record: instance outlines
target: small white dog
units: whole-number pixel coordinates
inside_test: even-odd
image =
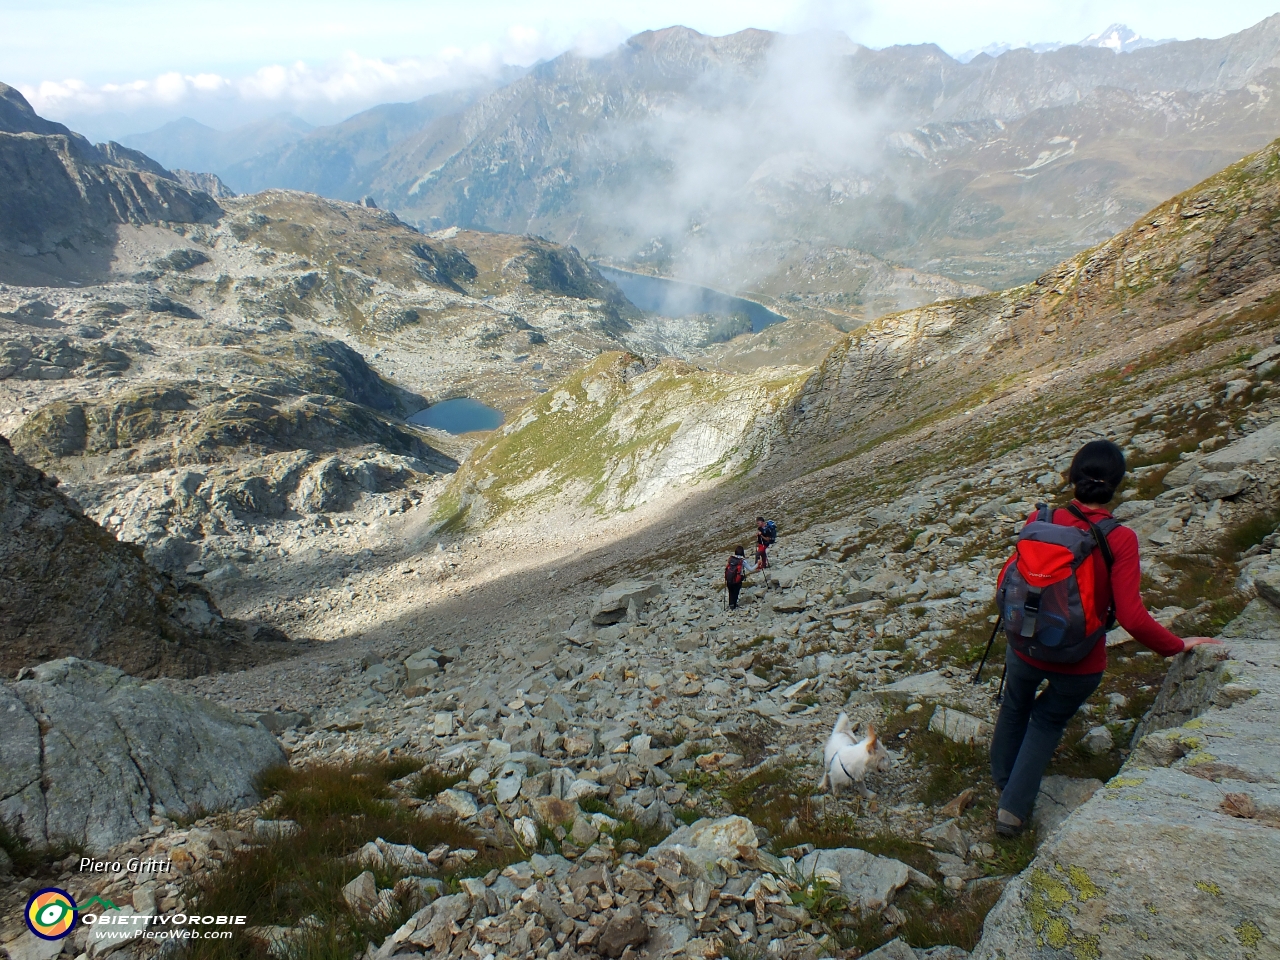
[[[864,785],[865,775],[870,771],[885,773],[891,769],[892,761],[887,749],[879,741],[873,727],[868,723],[866,739],[855,743],[850,733],[848,716],[842,712],[839,716],[826,743],[824,752],[825,772],[819,786],[820,790],[830,789],[833,796],[838,796],[840,788],[856,784],[862,796],[867,799],[875,795]]]

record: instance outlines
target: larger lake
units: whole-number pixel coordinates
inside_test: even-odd
[[[502,425],[504,418],[501,412],[478,401],[470,398],[456,398],[439,402],[409,417],[407,422],[456,434],[492,430]]]
[[[693,314],[710,314],[720,316],[745,315],[750,320],[753,332],[757,332],[786,318],[753,301],[723,293],[713,289],[684,282],[634,273],[614,268],[597,265],[597,270],[607,279],[616,284],[633,304],[645,311],[669,317],[681,317]]]

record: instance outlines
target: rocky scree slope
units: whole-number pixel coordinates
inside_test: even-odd
[[[237,668],[295,653],[298,649],[276,630],[223,618],[209,594],[196,583],[178,583],[142,560],[140,548],[120,542],[82,512],[78,505],[58,490],[55,481],[28,465],[0,438],[0,673],[11,676],[19,669],[68,656],[99,661],[140,677],[171,676],[188,677],[207,672]]]
[[[401,781],[392,791],[398,805],[424,821],[450,817],[470,832],[428,849],[370,834],[343,864],[344,916],[382,916],[380,931],[362,942],[389,956],[413,950],[448,955],[476,947],[506,956],[622,954],[705,956],[747,948],[796,958],[866,948],[914,933],[927,918],[968,917],[968,934],[930,932],[933,943],[972,946],[979,920],[1030,852],[1006,847],[990,833],[994,791],[983,782],[983,752],[968,744],[988,734],[995,677],[976,689],[966,679],[986,634],[995,575],[1032,503],[1058,492],[1065,456],[1086,438],[1111,435],[1131,453],[1135,482],[1118,511],[1140,534],[1149,564],[1148,600],[1183,632],[1216,632],[1280,566],[1274,522],[1279,412],[1268,391],[1278,358],[1276,305],[1255,286],[1213,306],[1194,341],[1176,341],[1117,379],[1108,399],[1066,390],[1036,431],[991,456],[948,456],[946,472],[923,473],[947,437],[886,441],[882,487],[843,507],[815,503],[823,522],[785,530],[768,583],[751,583],[740,612],[719,609],[719,562],[678,566],[641,554],[651,579],[600,592],[589,579],[616,578],[643,539],[571,563],[557,577],[502,578],[405,633],[391,618],[404,604],[379,600],[383,631],[369,631],[361,656],[335,648],[312,660],[183,683],[245,711],[277,711],[295,765],[423,758],[448,777]],[[1121,748],[1161,683],[1164,665],[1119,646],[1107,683],[1072,726],[1039,806],[1055,810],[1078,802],[1121,766]],[[889,774],[871,780],[875,799],[811,800],[823,738],[840,708],[877,725],[899,761]],[[132,852],[191,850],[191,869],[215,876],[221,858],[247,855],[291,830],[270,802],[236,819],[184,828],[156,813],[151,836],[128,841]],[[94,892],[177,911],[180,887],[133,876],[92,881]],[[273,909],[254,915],[263,945],[307,936],[302,915]],[[841,469],[868,470],[869,454],[829,467],[823,486]],[[379,589],[394,590],[398,565],[381,578]],[[897,491],[897,466],[910,472],[910,484]],[[703,823],[670,836],[682,817]],[[995,416],[1010,415],[1007,398],[993,402]],[[887,956],[918,956],[899,942]],[[436,883],[462,876],[457,894]],[[704,520],[703,537],[716,536],[715,517]],[[778,496],[801,496],[802,479]]]
[[[1153,580],[1148,599],[1193,597],[1195,558],[1221,549],[1222,535],[1274,507],[1278,409],[1258,391],[1268,360],[1254,366],[1254,387],[1227,400],[1225,389],[1188,376],[1147,399],[1150,408],[1116,412],[1094,425],[959,471],[894,500],[874,503],[784,539],[767,583],[751,583],[738,612],[720,610],[715,570],[677,570],[584,596],[567,612],[564,593],[541,605],[536,638],[522,621],[497,634],[455,622],[432,649],[401,642],[365,659],[357,684],[315,699],[334,705],[282,734],[297,767],[365,758],[421,758],[450,776],[400,780],[393,795],[420,818],[452,818],[473,833],[430,850],[374,836],[349,859],[350,910],[362,917],[381,908],[387,925],[373,945],[388,956],[422,948],[443,955],[489,944],[497,955],[613,956],[631,945],[639,956],[719,956],[729,949],[765,949],[784,957],[851,954],[903,936],[917,941],[923,917],[972,917],[951,946],[973,947],[983,914],[1026,858],[990,833],[995,791],[984,781],[982,740],[990,734],[995,678],[976,688],[967,679],[985,635],[994,577],[1031,502],[1057,487],[1052,452],[1103,431],[1136,453],[1160,451],[1173,458],[1139,474],[1142,482],[1184,463],[1154,506],[1131,495],[1118,510],[1141,533]],[[1061,816],[1112,778],[1126,742],[1163,680],[1165,665],[1135,652],[1117,635],[1108,682],[1072,725],[1038,805],[1037,820],[1050,859],[1078,822]],[[824,736],[840,708],[876,725],[893,749],[895,769],[871,779],[874,800],[814,798]],[[1211,575],[1248,595],[1280,574],[1274,519],[1242,560],[1216,560]],[[1179,421],[1169,414],[1195,399],[1236,439],[1189,460],[1178,460]],[[1200,670],[1196,657],[1179,661],[1150,717],[1185,716],[1176,689]],[[218,676],[197,685],[258,709],[269,703],[257,682]],[[304,935],[305,926],[264,911],[258,937],[286,942]],[[1186,511],[1175,541],[1139,519],[1166,506]],[[236,820],[246,852],[290,826]],[[1167,603],[1158,615],[1188,631],[1205,614]],[[162,823],[154,849],[186,842],[186,832]],[[1257,636],[1249,611],[1222,631],[1229,636]],[[1214,899],[1202,907],[1216,924],[1232,911]],[[402,873],[401,881],[361,880],[363,870]],[[898,943],[881,956],[931,956]],[[115,881],[107,894],[135,889],[142,877]],[[926,527],[909,545],[900,543],[902,527]],[[466,876],[455,894],[435,881]],[[1129,788],[1123,773],[1106,796]],[[415,912],[389,916],[397,902]]]

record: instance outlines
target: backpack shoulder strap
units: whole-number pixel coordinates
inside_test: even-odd
[[[1037,515],[1036,519],[1040,522],[1052,523],[1052,511],[1050,507],[1043,503],[1036,504],[1037,510]]]
[[[1113,518],[1108,518],[1100,524],[1094,524],[1074,503],[1070,503],[1066,509],[1074,516],[1087,524],[1103,557],[1109,572],[1114,565],[1114,557],[1107,539],[1109,533],[1121,524]]]

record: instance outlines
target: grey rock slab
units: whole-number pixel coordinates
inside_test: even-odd
[[[406,686],[411,688],[419,685],[422,680],[437,675],[442,671],[439,661],[442,655],[440,651],[430,647],[410,655],[404,662],[404,667],[406,671]]]
[[[470,792],[454,788],[450,788],[440,792],[437,796],[437,801],[451,809],[460,819],[468,819],[475,816],[479,810],[477,802]]]
[[[751,851],[758,849],[758,841],[754,826],[749,819],[739,816],[730,816],[716,819],[705,818],[679,828],[654,848],[650,852],[671,851],[694,864],[705,868],[721,858],[738,859],[744,850]]]
[[[1100,960],[1142,957],[1243,959],[1280,956],[1280,889],[1265,880],[1280,871],[1280,831],[1260,819],[1230,815],[1241,807],[1223,806],[1228,793],[1242,794],[1259,810],[1280,809],[1280,751],[1276,751],[1276,723],[1280,713],[1280,640],[1240,636],[1229,643],[1230,660],[1215,660],[1216,650],[1200,647],[1174,662],[1155,705],[1166,704],[1160,728],[1143,738],[1121,771],[1070,816],[1041,847],[1029,868],[1011,881],[985,922],[983,937],[972,955],[979,960],[1019,957],[1029,960],[1056,960],[1084,952]],[[1231,684],[1254,691],[1237,699],[1223,696]],[[1218,683],[1200,679],[1218,674]]]
[[[0,684],[0,819],[9,823],[20,835],[34,839],[45,838],[45,804],[41,784],[41,736],[38,722],[26,705],[7,684]]]
[[[796,590],[780,595],[772,601],[772,609],[777,612],[801,612],[809,606],[808,596],[804,590]]]
[[[909,676],[881,688],[878,693],[891,695],[898,698],[909,698],[938,699],[956,694],[955,685],[937,670]]]
[[[922,832],[920,837],[933,843],[936,847],[952,853],[963,858],[968,852],[968,841],[955,819],[949,819],[943,823]]]
[[[348,906],[359,915],[367,915],[378,902],[378,892],[376,883],[373,873],[366,870],[350,881],[342,888],[343,897]]]
[[[801,877],[811,877],[819,870],[829,870],[839,874],[841,892],[851,905],[866,910],[879,911],[892,902],[897,892],[908,883],[910,876],[907,865],[893,859],[878,856],[857,848],[837,848],[812,851],[797,863],[797,871]]]
[[[1151,511],[1156,505],[1154,500],[1132,500],[1123,502],[1112,511],[1113,517],[1118,520],[1125,521],[1145,514]]]
[[[171,815],[244,806],[259,799],[252,784],[257,773],[287,760],[275,738],[261,725],[236,716],[211,703],[178,694],[158,684],[139,681],[114,668],[67,657],[32,668],[23,680],[4,685],[0,707],[6,718],[0,734],[0,750],[5,751],[5,770],[6,796],[0,798],[0,813],[26,838],[40,843],[61,837],[83,844],[88,851],[98,852],[151,828],[151,807],[160,803]],[[39,741],[32,741],[23,712],[41,718]],[[23,787],[20,781],[29,774],[33,758],[42,771],[39,783]],[[14,760],[18,775],[9,775],[9,760]]]
[[[1280,614],[1272,604],[1263,599],[1253,599],[1245,608],[1237,618],[1225,626],[1219,636],[1228,642],[1240,638],[1256,638],[1272,640],[1280,640]],[[1259,594],[1264,593],[1260,587]]]
[[[1041,842],[1046,839],[1065,821],[1068,815],[1094,795],[1103,785],[1101,780],[1073,778],[1057,775],[1043,777],[1032,814],[1033,823]]]
[[[602,928],[597,944],[597,951],[604,956],[612,958],[620,957],[629,947],[637,947],[649,940],[650,932],[639,905],[630,903],[618,909]]]
[[[865,956],[865,960],[919,960],[919,954],[901,938],[895,938]]]
[[[939,733],[958,743],[985,744],[990,742],[993,729],[991,723],[955,709],[937,706],[930,720],[929,729]]]
[[[46,940],[37,937],[28,930],[24,930],[16,939],[3,944],[3,949],[8,953],[10,960],[51,960],[59,955],[66,944],[65,940]]]
[[[1197,496],[1206,501],[1225,499],[1236,496],[1244,490],[1248,482],[1245,473],[1241,470],[1234,470],[1228,473],[1206,473],[1199,477],[1193,484],[1193,488]]]
[[[663,591],[661,585],[655,581],[645,580],[628,580],[612,585],[595,599],[590,610],[591,622],[599,626],[605,626],[618,623],[626,618],[628,606],[634,603],[638,609]]]
[[[1198,459],[1193,458],[1183,462],[1168,472],[1162,480],[1162,484],[1166,489],[1171,490],[1191,484],[1201,474],[1206,471]]]
[[[1280,456],[1280,422],[1273,423],[1202,458],[1201,465],[1204,470],[1224,472],[1239,468],[1260,464],[1268,457]]]

